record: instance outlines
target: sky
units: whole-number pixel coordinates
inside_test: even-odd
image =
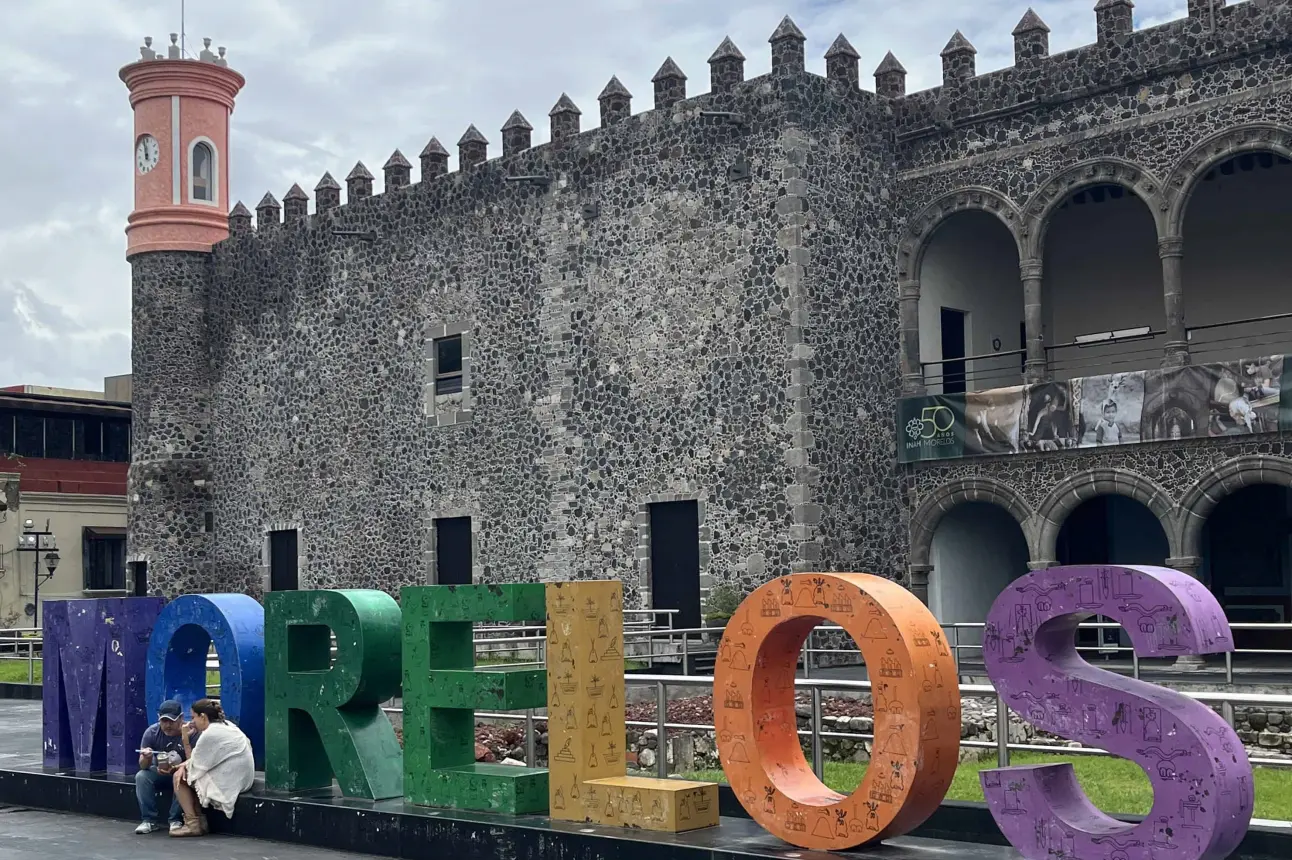
[[[341,181],[359,159],[376,175],[396,147],[412,162],[433,134],[452,152],[467,126],[474,123],[490,141],[491,157],[501,153],[501,126],[516,108],[535,126],[534,144],[548,140],[548,112],[564,91],[581,107],[584,130],[599,124],[596,97],[613,74],[633,93],[636,113],[653,107],[651,78],[668,55],[687,73],[690,96],[708,91],[708,56],[728,34],[745,53],[747,79],[770,70],[768,37],[788,13],[807,36],[808,69],[824,75],[824,52],[841,31],[862,55],[863,86],[873,88],[871,73],[890,49],[907,68],[909,92],[940,84],[940,51],[958,28],[976,45],[979,74],[1012,65],[1012,30],[1028,8],[1026,0],[476,0],[187,0],[184,26],[190,53],[196,57],[205,36],[228,49],[228,61],[248,79],[232,118],[231,197],[253,208],[268,189],[280,200],[295,181],[310,193],[325,170]],[[130,268],[124,257],[124,228],[133,200],[133,119],[118,69],[138,58],[144,35],[162,52],[181,27],[181,0],[2,0],[6,26],[0,30],[0,295],[0,385],[28,384],[102,390],[103,377],[130,372]],[[1032,6],[1050,26],[1052,54],[1091,43],[1095,37],[1094,0],[1034,0]],[[1186,16],[1186,0],[1136,0],[1136,27],[1147,27]]]

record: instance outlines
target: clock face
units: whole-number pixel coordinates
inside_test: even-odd
[[[136,149],[136,160],[137,168],[140,174],[146,174],[158,165],[160,151],[156,139],[150,135],[143,135],[138,141]]]

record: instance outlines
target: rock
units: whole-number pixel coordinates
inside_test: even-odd
[[[1282,726],[1285,721],[1284,715],[1282,713],[1274,712],[1270,712],[1267,716],[1267,721],[1269,726]]]
[[[643,769],[648,769],[655,766],[657,759],[655,751],[649,748],[643,750],[638,754],[637,759],[639,766]]]
[[[1249,715],[1249,722],[1253,730],[1260,731],[1266,727],[1267,723],[1267,716],[1263,713],[1253,713]]]
[[[526,766],[524,762],[511,757],[505,757],[499,764],[510,766],[524,767]]]
[[[1282,739],[1280,735],[1272,732],[1261,732],[1258,738],[1258,744],[1264,748],[1269,748],[1281,746]]]
[[[477,762],[492,763],[496,761],[494,754],[483,744],[477,742],[474,747],[475,761]]]
[[[801,719],[811,719],[812,713],[812,708],[810,704],[795,704],[795,710],[796,716]]]

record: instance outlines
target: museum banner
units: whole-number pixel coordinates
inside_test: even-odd
[[[1284,396],[1283,355],[1170,369],[1128,372],[957,394],[933,395],[900,399],[896,410],[898,463],[1123,445],[1147,442],[1271,433],[1292,428],[1292,395]]]

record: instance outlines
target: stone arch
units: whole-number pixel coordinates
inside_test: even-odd
[[[1053,562],[1057,560],[1057,541],[1063,524],[1071,513],[1084,502],[1102,495],[1120,495],[1139,501],[1151,510],[1161,523],[1169,545],[1171,556],[1177,556],[1175,507],[1166,491],[1150,479],[1138,473],[1118,468],[1102,468],[1084,471],[1070,477],[1053,488],[1038,509],[1039,526],[1033,560]]]
[[[1019,232],[1021,221],[1019,210],[1009,198],[997,191],[981,186],[971,186],[944,195],[931,203],[908,221],[906,231],[898,247],[897,267],[899,284],[918,280],[921,264],[930,239],[939,227],[954,215],[967,211],[983,211],[995,215],[1009,231],[1020,251]]]
[[[1239,154],[1262,152],[1273,153],[1292,160],[1292,127],[1278,124],[1258,123],[1229,129],[1206,139],[1189,150],[1173,169],[1164,189],[1168,206],[1163,235],[1169,237],[1181,237],[1190,200],[1205,175],[1219,164]]]
[[[1070,196],[1083,189],[1098,185],[1118,185],[1133,193],[1148,206],[1161,237],[1166,206],[1162,194],[1162,183],[1145,169],[1128,161],[1112,158],[1099,158],[1078,163],[1052,176],[1030,198],[1024,209],[1020,235],[1021,243],[1021,259],[1043,259],[1045,235],[1056,211]]]
[[[1261,484],[1270,484],[1292,488],[1292,459],[1267,455],[1249,455],[1230,460],[1211,470],[1189,489],[1179,504],[1178,523],[1179,533],[1177,537],[1178,555],[1189,558],[1201,557],[1202,531],[1208,517],[1224,498],[1245,487]]]
[[[914,566],[928,566],[934,535],[943,517],[958,505],[969,502],[987,502],[1004,509],[1018,522],[1031,547],[1033,510],[1021,494],[1002,482],[986,477],[967,477],[952,481],[939,487],[922,502],[912,516],[910,527],[910,563]]]

